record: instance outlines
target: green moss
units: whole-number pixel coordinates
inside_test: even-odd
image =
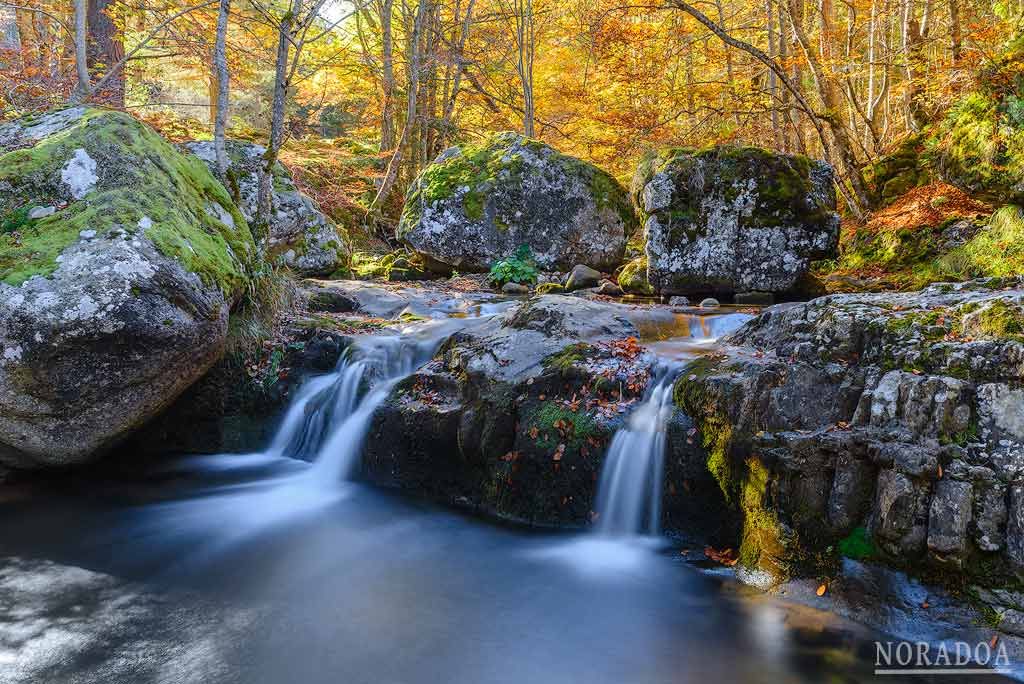
[[[554,370],[562,374],[569,372],[576,363],[585,361],[589,358],[593,358],[597,350],[590,344],[583,342],[568,345],[560,351],[546,357],[542,360],[542,364],[545,369]]]
[[[1024,342],[1024,307],[1019,304],[1012,304],[1004,300],[995,300],[982,307],[975,315],[964,320],[970,328],[966,332],[976,332],[981,336],[992,339]]]
[[[743,516],[743,533],[738,556],[740,565],[769,571],[774,575],[782,574],[780,562],[784,557],[783,531],[776,515],[766,505],[766,494],[771,477],[769,472],[758,458],[749,458],[746,463],[746,473],[742,484],[740,506]]]
[[[538,407],[528,414],[525,421],[528,430],[536,427],[538,431],[537,445],[545,449],[551,449],[563,442],[570,448],[580,448],[587,440],[600,438],[602,433],[593,417],[588,413],[572,411],[561,403],[556,401],[547,401],[541,403]]]
[[[868,560],[876,557],[878,553],[865,527],[861,526],[854,529],[849,535],[838,542],[837,547],[840,554],[845,557],[860,561]]]
[[[1013,276],[1024,273],[1024,214],[1019,206],[1009,205],[998,210],[992,215],[987,228],[978,232],[971,240],[940,258],[935,265],[936,270],[947,279],[960,280],[976,278]]]
[[[648,264],[646,256],[642,256],[627,263],[620,272],[618,278],[618,283],[624,292],[647,295],[653,294],[653,289],[648,281],[647,270]]]
[[[537,286],[536,291],[539,295],[560,293],[565,291],[565,289],[561,284],[552,282],[544,283]]]
[[[56,257],[86,229],[102,236],[117,228],[129,235],[144,232],[161,253],[180,262],[185,269],[198,274],[206,284],[218,286],[231,300],[243,295],[247,287],[250,265],[256,251],[247,224],[221,184],[215,180],[201,160],[178,152],[158,134],[126,114],[94,108],[73,125],[31,147],[0,155],[0,183],[8,183],[15,189],[4,201],[22,205],[51,203],[53,191],[47,188],[76,149],[83,148],[97,163],[100,179],[93,191],[50,216],[34,222],[16,238],[12,235],[0,235],[0,280],[16,286],[35,275],[47,276],[57,268]],[[210,208],[215,201],[234,221],[233,227],[221,222]],[[138,227],[144,216],[152,222],[148,229]]]

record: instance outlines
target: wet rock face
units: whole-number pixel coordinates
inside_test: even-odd
[[[778,575],[812,573],[837,561],[833,551],[951,577],[951,581],[990,587],[1016,586],[1024,568],[1024,430],[1024,403],[1020,391],[1024,378],[1024,338],[1016,325],[1024,320],[1024,280],[933,286],[919,293],[828,296],[802,304],[772,306],[727,339],[722,356],[693,363],[676,384],[676,401],[700,430],[706,463],[733,509],[742,515],[741,564]]]
[[[18,234],[0,235],[0,462],[19,468],[72,465],[93,459],[159,412],[206,371],[220,356],[226,339],[229,311],[245,286],[255,247],[243,217],[203,165],[189,160],[152,131],[125,114],[99,109],[73,108],[0,127],[0,204],[0,217],[26,217]]]
[[[839,225],[831,166],[801,157],[772,153],[755,148],[716,147],[701,151],[667,150],[642,162],[633,184],[645,231],[648,281],[653,288],[664,293],[760,291],[775,292],[790,290],[807,270],[811,260],[831,256],[837,247]]]
[[[328,275],[347,265],[348,249],[344,232],[320,211],[315,202],[297,189],[288,170],[278,162],[273,170],[272,217],[270,224],[269,249],[271,256],[279,262],[304,275]],[[238,185],[240,208],[248,222],[252,222],[257,215],[259,180],[265,148],[259,145],[242,141],[227,141],[228,168]],[[184,143],[183,148],[203,160],[216,176],[216,154],[212,141]]]
[[[436,267],[471,272],[486,272],[494,262],[510,256],[521,245],[528,245],[538,266],[544,270],[566,271],[579,263],[609,273],[622,261],[628,235],[634,231],[636,220],[626,191],[611,176],[591,164],[560,153],[545,144],[511,133],[498,133],[478,145],[451,148],[442,153],[410,186],[397,235],[412,249],[424,255]]]
[[[377,484],[399,488],[449,504],[469,507],[496,517],[539,525],[581,525],[589,522],[604,452],[610,439],[645,388],[655,357],[624,341],[638,334],[629,307],[558,295],[543,295],[529,300],[503,314],[454,335],[431,362],[398,385],[374,417],[362,461],[362,476]]]

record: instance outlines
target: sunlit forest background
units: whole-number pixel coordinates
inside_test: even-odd
[[[286,90],[281,159],[333,217],[345,224],[360,223],[372,207],[386,222],[396,219],[404,188],[426,164],[451,143],[472,141],[494,130],[517,130],[600,165],[626,181],[644,150],[656,146],[696,146],[732,141],[829,159],[838,170],[844,211],[858,217],[873,203],[864,185],[864,169],[902,140],[939,120],[977,86],[977,77],[1004,52],[1024,16],[1024,4],[1002,0],[765,0],[730,2],[628,4],[605,0],[370,0],[352,3],[329,0],[234,0],[226,19],[226,57],[231,86],[227,123],[229,138],[267,139],[272,114],[276,67],[284,69]],[[210,137],[216,115],[218,78],[213,55],[221,2],[178,0],[76,0],[87,3],[88,62],[94,85],[102,86],[90,98],[129,110],[174,139]],[[7,118],[65,103],[75,92],[75,9],[71,0],[0,1],[0,117]],[[1023,117],[1024,100],[1000,104]],[[288,50],[283,64],[278,58],[283,40]]]

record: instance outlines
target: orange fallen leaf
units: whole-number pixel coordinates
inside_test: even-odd
[[[822,583],[817,589],[816,594],[818,597],[822,596],[826,593],[827,589],[827,584]]]
[[[732,567],[736,564],[738,559],[734,551],[730,548],[719,551],[707,545],[704,550],[704,554],[711,560],[726,566]]]
[[[993,635],[989,643],[990,647],[991,648],[995,648],[996,644],[998,643],[999,637],[998,635]]]

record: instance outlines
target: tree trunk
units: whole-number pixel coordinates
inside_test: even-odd
[[[535,47],[535,39],[533,5],[532,0],[515,0],[516,41],[518,50],[518,59],[516,68],[521,83],[523,99],[523,132],[526,137],[535,137],[535,112],[533,82],[533,71]]]
[[[383,0],[381,8],[383,93],[383,104],[381,118],[381,132],[380,151],[387,151],[394,150],[396,143],[395,99],[396,83],[394,73],[393,42],[392,29],[392,16],[393,0]]]
[[[228,117],[230,82],[230,75],[227,62],[226,49],[226,39],[231,0],[220,0],[213,59],[217,85],[216,110],[214,120],[214,142],[217,170],[222,181],[226,180],[228,166],[225,143],[226,125]]]
[[[107,11],[108,7],[112,4],[112,0],[88,0],[87,20],[88,26],[87,63],[90,72],[97,73],[102,77],[124,57],[124,47],[121,33]],[[122,69],[117,75],[107,81],[102,93],[96,94],[107,104],[123,108],[125,100],[125,81]]]
[[[411,34],[409,39],[411,48],[408,72],[408,92],[406,117],[400,139],[395,147],[386,169],[385,174],[377,193],[368,210],[368,215],[375,220],[380,219],[381,210],[392,190],[402,161],[403,153],[415,124],[417,108],[417,93],[419,88],[420,64],[420,37],[428,0],[419,0]]]
[[[263,243],[269,236],[269,226],[272,209],[272,189],[273,169],[277,161],[280,148],[284,140],[284,122],[289,86],[289,60],[292,36],[292,28],[302,9],[302,0],[292,0],[291,7],[280,21],[278,28],[278,43],[275,64],[275,77],[268,149],[264,155],[264,167],[261,174],[257,206],[257,243]]]
[[[78,81],[72,99],[73,103],[81,102],[89,95],[91,86],[88,68],[87,39],[87,0],[74,0],[74,41],[76,73]]]
[[[951,55],[953,63],[957,63],[961,60],[962,41],[959,10],[959,6],[957,0],[949,0],[950,30]]]

